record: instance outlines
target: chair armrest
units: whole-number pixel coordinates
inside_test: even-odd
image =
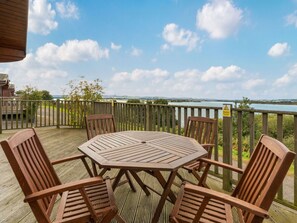
[[[24,200],[24,202],[30,202],[49,196],[67,191],[72,190],[80,189],[81,188],[99,183],[103,181],[104,180],[100,177],[92,177],[94,178],[90,178],[64,184],[55,186],[41,191],[36,192],[26,196]]]
[[[244,170],[233,166],[228,164],[224,163],[209,159],[205,158],[200,158],[199,160],[209,164],[211,164],[222,167],[223,168],[225,168],[239,173],[243,174]]]
[[[259,207],[247,202],[231,196],[230,195],[219,192],[206,188],[194,185],[187,183],[185,183],[184,190],[199,194],[200,194],[205,197],[207,197],[211,199],[215,199],[229,204],[238,208],[249,212],[263,218],[269,218],[269,216],[268,211],[265,210]]]
[[[52,165],[59,164],[65,162],[71,161],[73,160],[85,158],[87,156],[84,154],[77,154],[79,155],[75,155],[67,157],[64,158],[51,161]]]
[[[202,147],[214,147],[216,145],[214,144],[201,144]]]
[[[88,157],[84,154],[77,154],[79,155],[75,155],[68,157],[52,161],[51,162],[52,165],[58,164],[74,160],[81,159],[90,177],[93,177],[94,175],[91,170],[85,158],[86,158]]]

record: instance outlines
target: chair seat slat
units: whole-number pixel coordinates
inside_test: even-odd
[[[25,195],[32,199],[25,199],[29,204],[38,222],[47,223],[51,222],[50,217],[57,197],[61,192],[62,194],[54,222],[76,222],[88,222],[93,221],[97,222],[101,221],[106,222],[110,222],[117,214],[117,210],[111,185],[109,180],[104,181],[99,177],[81,180],[73,183],[62,185],[56,174],[51,162],[50,162],[34,129],[27,129],[17,133],[7,140],[2,141],[1,145],[9,161],[23,191]],[[64,158],[68,161],[73,159]],[[50,194],[50,196],[45,195]]]
[[[241,222],[251,223],[262,222],[263,218],[268,216],[268,210],[273,200],[275,195],[296,155],[280,142],[268,136],[262,135],[253,153],[249,162],[232,195],[218,193],[198,186],[191,185],[188,183],[182,186],[180,193],[170,216],[170,220],[174,223],[176,218],[182,222],[190,222],[199,218],[199,222],[233,222],[233,218],[231,205],[234,205],[238,211],[238,217]],[[208,159],[203,159],[203,162],[207,163]],[[217,162],[209,162],[214,164]],[[227,166],[226,164],[221,166]],[[201,207],[206,209],[201,209]]]

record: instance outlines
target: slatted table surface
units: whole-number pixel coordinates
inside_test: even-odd
[[[144,170],[144,169],[151,170],[167,170],[171,171],[177,169],[185,164],[194,160],[206,154],[206,152],[200,144],[193,139],[173,134],[162,132],[138,131],[124,131],[126,132],[121,132],[99,135],[79,146],[79,150],[87,155],[102,167],[121,168]]]
[[[194,160],[207,154],[206,150],[195,140],[191,138],[163,132],[145,131],[126,131],[124,132],[119,132],[99,135],[95,137],[78,147],[79,150],[88,156],[102,168],[115,168],[129,170],[137,179],[136,171],[145,171],[151,173],[159,182],[163,189],[158,205],[156,208],[152,222],[158,222],[161,213],[167,197],[173,204],[176,199],[175,194],[171,191],[171,187],[176,175],[178,169],[184,165]],[[166,180],[161,173],[161,171],[169,171],[170,175]],[[146,192],[147,196],[149,193],[145,185],[141,182],[139,183]],[[115,189],[120,177],[115,179],[113,187]]]

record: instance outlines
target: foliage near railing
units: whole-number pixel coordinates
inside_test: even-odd
[[[46,127],[55,126],[59,127],[62,126],[81,127],[80,128],[84,126],[84,119],[85,115],[93,113],[94,107],[94,102],[80,101],[52,100],[22,100],[6,99],[1,101],[0,112],[2,118],[0,128],[1,126],[1,133],[4,128],[5,130],[12,129],[19,129],[33,127]]]

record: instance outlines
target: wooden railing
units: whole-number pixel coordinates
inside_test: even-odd
[[[60,100],[44,101],[31,101],[5,100],[1,101],[0,113],[2,117],[0,130],[17,129],[33,127],[65,126],[77,128],[84,128],[84,116],[88,114],[98,113],[105,114],[107,113],[114,114],[118,131],[131,130],[136,130],[163,131],[181,135],[184,133],[184,125],[188,116],[203,116],[217,119],[219,123],[217,131],[218,135],[213,154],[213,159],[223,161],[241,168],[244,167],[258,139],[262,133],[272,136],[283,142],[292,150],[297,152],[297,112],[291,112],[234,108],[231,112],[231,117],[223,117],[222,107],[177,106],[171,105],[139,104],[104,102],[92,102],[82,101],[76,102]],[[295,160],[285,181],[277,196],[277,200],[297,210],[297,160]],[[225,190],[229,190],[233,183],[237,181],[240,176],[228,172],[224,172],[219,168],[212,169],[213,174],[223,179],[223,185]],[[291,126],[288,127],[288,119]],[[272,126],[275,130],[273,133]]]
[[[267,110],[245,109],[233,109],[233,128],[233,138],[234,140],[233,145],[237,147],[237,154],[235,158],[233,155],[233,161],[237,166],[241,168],[245,166],[245,161],[243,153],[251,154],[256,143],[261,134],[267,134],[277,139],[282,142],[291,150],[297,153],[297,112],[275,111]],[[297,208],[297,159],[295,159],[287,177],[286,178],[277,195],[277,200],[280,202],[292,207]],[[235,177],[238,179],[239,175]],[[231,151],[227,153],[233,153]]]
[[[93,113],[94,109],[94,103],[85,101],[75,101],[77,102],[62,100],[22,100],[7,99],[1,100],[0,113],[1,118],[2,116],[0,127],[0,134],[3,130],[16,129],[20,129],[34,127],[46,127],[57,126],[55,127],[66,126],[80,128],[84,126],[84,117],[88,114]]]

